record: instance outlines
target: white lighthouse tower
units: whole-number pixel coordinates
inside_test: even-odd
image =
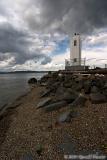
[[[81,66],[81,39],[80,35],[75,33],[72,40],[70,51],[70,61],[71,61],[73,66]]]
[[[73,37],[72,42],[70,46],[70,59],[69,60],[65,59],[65,70],[78,71],[88,70],[89,66],[86,66],[85,63],[85,57],[83,60],[81,57],[81,39],[80,35],[75,33]]]

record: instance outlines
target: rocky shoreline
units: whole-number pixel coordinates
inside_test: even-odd
[[[27,96],[29,95],[32,90],[28,92],[27,92],[24,94],[23,94],[17,98],[14,102],[10,104],[6,104],[1,107],[0,110],[0,146],[1,146],[5,139],[6,133],[7,133],[12,121],[12,117],[10,116],[15,115],[15,110],[18,106],[19,108],[22,103],[23,103],[23,99]]]
[[[8,110],[17,108],[17,107],[21,105],[20,101],[24,98],[22,97],[26,97],[31,91],[29,91],[25,93],[15,99],[14,102],[13,102],[9,104],[7,104],[7,103],[3,105],[0,109],[0,120],[4,118],[2,117],[6,117],[4,116],[8,114]]]
[[[11,106],[7,110],[7,111],[1,119],[0,122],[0,160],[5,159],[9,160],[12,159],[16,160],[21,159],[25,159],[29,158],[29,160],[34,159],[53,159],[60,160],[64,159],[64,155],[69,154],[92,154],[96,153],[106,155],[107,153],[107,100],[106,102],[107,96],[106,92],[107,84],[107,77],[102,75],[63,75],[58,72],[54,73],[50,73],[42,78],[37,83],[28,94],[20,98]]]

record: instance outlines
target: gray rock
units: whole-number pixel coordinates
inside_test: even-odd
[[[83,82],[81,81],[78,83],[77,84],[75,90],[77,91],[81,91],[81,90],[83,87]]]
[[[63,85],[65,88],[71,88],[72,86],[72,82],[64,82]]]
[[[105,84],[105,80],[102,78],[104,77],[100,78],[97,78],[96,81],[96,85],[98,88],[102,88]]]
[[[56,89],[60,86],[60,82],[56,82],[53,84],[51,84],[52,87]]]
[[[78,96],[78,93],[73,91],[72,89],[66,89],[62,87],[60,88],[58,88],[56,95],[56,99],[60,101],[65,100],[68,104],[73,102]]]
[[[102,87],[106,89],[107,89],[107,81],[104,86]]]
[[[88,81],[84,83],[84,92],[87,94],[89,94],[91,89],[91,85],[90,81]]]
[[[60,85],[60,82],[56,82],[54,83],[54,82],[52,83],[47,87],[50,88],[52,91],[53,92],[55,93],[57,89]]]
[[[78,96],[79,95],[75,92],[65,92],[63,96],[62,95],[62,100],[64,100],[68,103],[72,103]]]
[[[73,103],[70,104],[71,107],[82,106],[84,105],[87,99],[84,95],[80,94]]]
[[[45,106],[44,110],[45,108],[45,112],[51,112],[57,110],[59,110],[61,108],[66,107],[67,104],[66,101],[59,101],[61,102],[56,102],[47,106]]]
[[[67,111],[67,112],[61,114],[58,119],[58,123],[70,122],[72,115],[71,116],[71,111]]]
[[[56,92],[56,96],[63,95],[63,94],[66,90],[66,88],[64,88],[64,87],[60,85],[57,89]]]
[[[91,89],[91,93],[97,93],[99,91],[98,87],[94,86],[92,86]]]
[[[40,97],[44,97],[49,95],[52,90],[48,89],[44,91],[40,96]]]
[[[51,98],[47,98],[41,101],[37,104],[37,109],[41,108],[47,105],[51,102],[52,99]]]
[[[28,80],[28,83],[31,84],[36,84],[37,83],[37,79],[36,78],[32,78]]]
[[[94,93],[90,94],[90,99],[93,105],[94,104],[98,104],[107,102],[106,97],[106,96],[100,93]]]
[[[107,98],[107,88],[106,88],[105,89],[104,88],[102,92]]]
[[[40,83],[44,83],[48,81],[48,80],[51,76],[52,75],[47,75],[49,74],[45,75],[40,79]]]

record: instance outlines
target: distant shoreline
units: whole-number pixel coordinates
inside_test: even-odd
[[[12,72],[0,72],[0,74],[9,74],[22,73],[48,73],[50,71],[14,71]],[[54,72],[53,70],[52,72]]]

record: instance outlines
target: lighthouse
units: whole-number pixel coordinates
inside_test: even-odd
[[[72,63],[73,66],[80,66],[81,64],[81,39],[80,35],[75,33],[73,37],[70,49],[70,59]]]
[[[81,50],[82,46],[81,48],[82,45],[81,38],[80,34],[75,33],[73,37],[72,36],[72,40],[70,44],[70,56],[69,60],[65,59],[65,70],[78,71],[88,70],[89,66],[86,66],[85,58],[81,58]]]

